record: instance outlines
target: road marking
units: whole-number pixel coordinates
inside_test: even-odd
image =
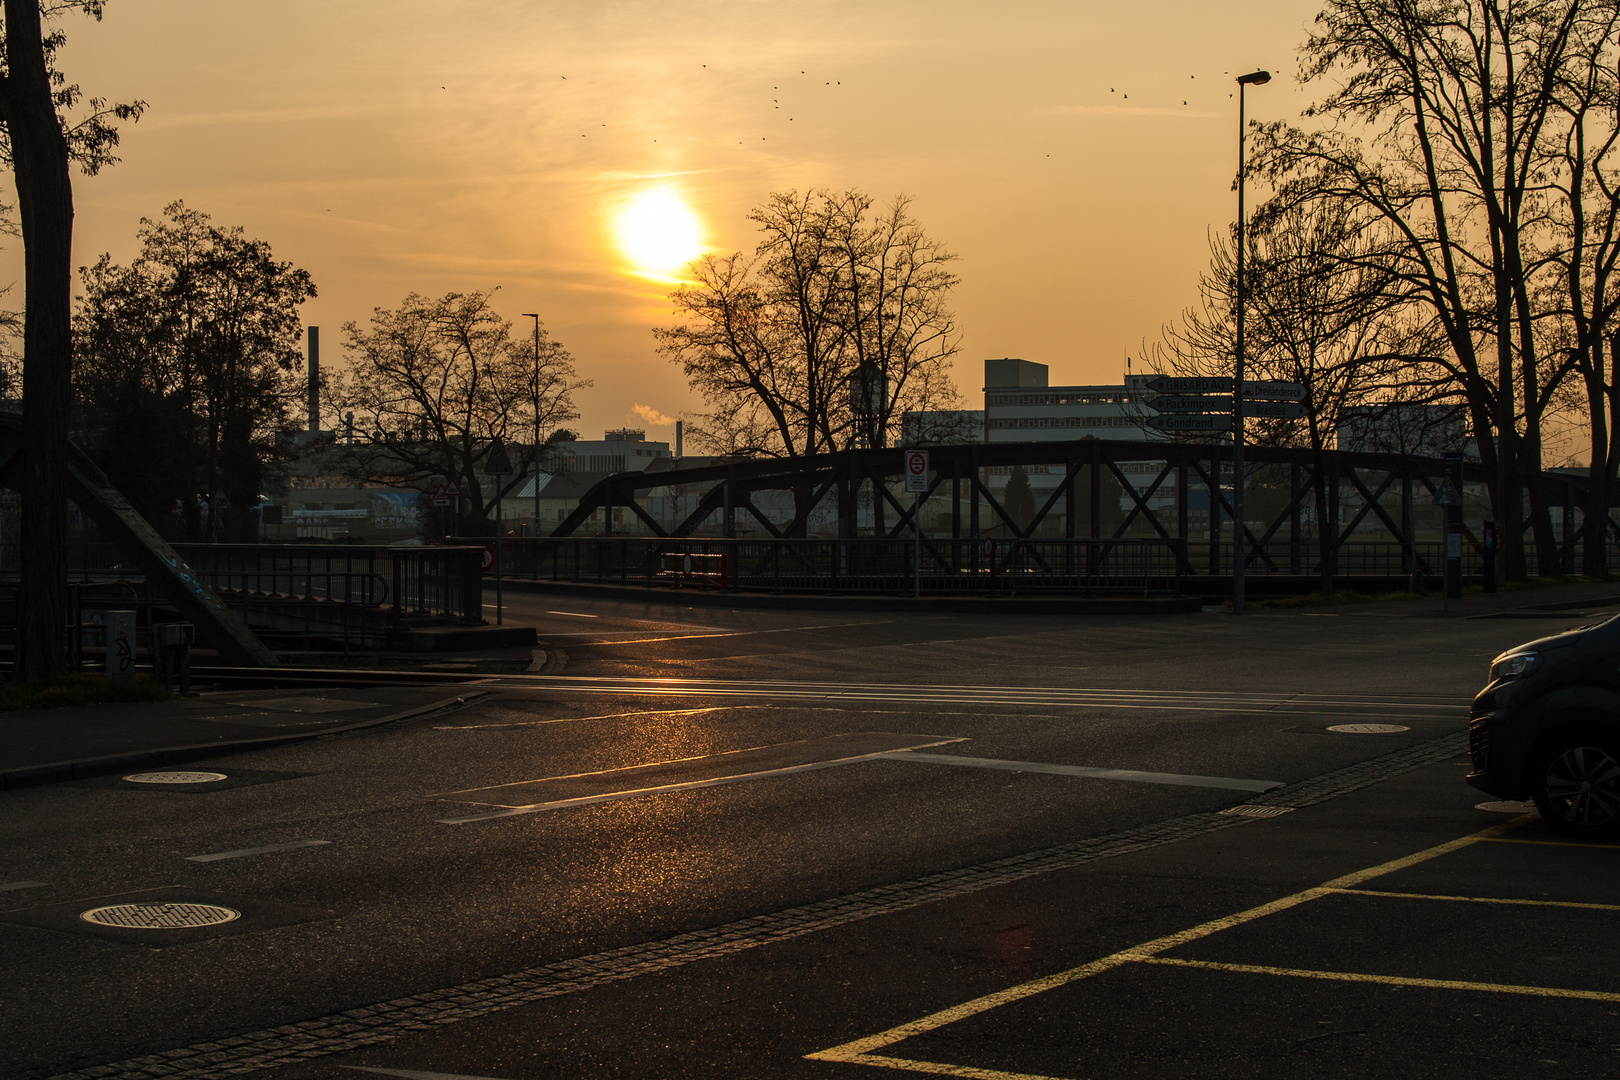
[[[880,1033],[807,1055],[807,1059],[876,1066],[948,1075],[995,1076],[991,1073],[952,1073],[942,1071],[961,1067],[875,1056],[873,1052],[997,1008],[1135,962],[1143,962],[1188,943],[1328,895],[1334,895],[1356,885],[1462,849],[1527,823],[1534,816],[1526,815],[1465,836],[1325,882],[1318,886],[1122,950],[1084,965],[1026,982],[953,1006]]]
[[[1443,980],[1359,973],[1323,971],[1161,957],[1148,957],[1139,961],[1148,964],[1252,974],[1264,974],[1291,977],[1362,983],[1441,989],[1477,991],[1554,998],[1620,1002],[1620,993],[1453,980]]]
[[[678,791],[692,790],[784,776],[797,773],[831,768],[881,758],[886,755],[880,752],[839,759],[701,780],[669,784],[508,808],[492,812],[450,819],[439,819],[439,823],[452,825],[510,817]],[[925,745],[943,745],[954,740],[939,743]]]
[[[1093,687],[1058,687],[1031,689],[1026,687],[911,684],[833,683],[786,680],[738,680],[525,674],[492,679],[505,690],[538,689],[584,693],[647,694],[800,698],[804,699],[967,704],[986,706],[1050,705],[1219,712],[1266,712],[1281,715],[1386,715],[1399,712],[1404,720],[1456,720],[1464,714],[1450,698],[1404,698],[1282,692],[1231,692]]]
[[[708,638],[722,638],[744,636],[761,636],[775,634],[804,632],[828,629],[842,629],[858,626],[886,625],[897,620],[882,620],[877,621],[777,628],[766,630],[754,630],[700,633],[620,640],[608,640],[572,643],[576,646],[597,645],[620,645]]]
[[[1567,841],[1497,838],[1489,838],[1494,842],[1576,848],[1594,848],[1614,851],[1620,850],[1620,846],[1613,843],[1590,843]]]
[[[591,618],[599,618],[600,616],[592,614],[558,611],[547,611],[546,614],[561,615],[574,617]]]
[[[1356,889],[1342,889],[1332,891],[1354,895],[1438,901],[1453,901],[1508,905],[1537,906],[1614,911],[1620,911],[1620,905],[1587,902],[1538,900],[1511,898],[1496,898],[1444,895]]]
[[[473,730],[477,729],[522,727],[643,716],[679,716],[696,715],[719,711],[767,708],[759,705],[730,705],[680,710],[646,710],[622,713],[580,717],[567,717],[530,721],[459,725],[437,725],[435,730]]]
[[[282,1067],[294,1058],[304,1062],[417,1035],[428,1025],[452,1024],[648,975],[664,978],[674,969],[748,951],[952,899],[1245,825],[1245,820],[1200,812],[983,863],[769,912],[698,931],[559,960],[401,998],[313,1017],[293,1025],[244,1031],[223,1042],[203,1042],[56,1075],[52,1080],[101,1080],[112,1074],[149,1080],[236,1080],[245,1074]],[[1316,805],[1466,753],[1465,734],[1458,731],[1315,777],[1289,789],[1297,807]]]
[[[925,754],[912,751],[894,751],[885,755],[893,760],[909,761],[1010,771],[1072,776],[1178,786],[1187,786],[1261,792],[1283,786],[1283,782],[1182,774],[1177,774],[967,757],[937,754]]]
[[[778,777],[881,759],[895,747],[766,769],[757,769],[694,780],[673,782],[597,793],[522,805],[506,806],[499,810],[447,819],[438,819],[440,824],[455,825],[578,807],[672,792],[693,790]],[[647,770],[649,765],[500,785],[439,794],[436,798],[482,794],[554,781],[586,779]],[[708,762],[763,750],[784,750],[797,744],[783,744],[773,747],[765,747],[654,764],[661,766]],[[918,736],[929,741],[914,743],[914,748],[941,746],[966,741],[960,738]]]
[[[370,1067],[346,1066],[338,1066],[341,1068],[387,1076],[401,1077],[407,1080],[495,1080],[495,1078],[424,1071],[386,1069]]]
[[[8,883],[0,884],[0,892],[6,892],[22,890],[40,887],[47,887],[49,883],[37,881],[21,881]]]
[[[264,854],[330,844],[330,841],[320,840],[304,840],[272,845],[186,857],[187,861],[208,862],[254,856]]]

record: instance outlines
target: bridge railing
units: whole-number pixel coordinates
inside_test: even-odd
[[[507,539],[502,543],[505,574],[541,580],[777,592],[907,593],[918,587],[925,593],[1054,592],[1170,594],[1176,591],[1177,568],[1183,558],[1180,541],[1165,539],[924,539],[919,546],[910,539],[739,539],[572,537]],[[703,572],[688,570],[688,556]]]

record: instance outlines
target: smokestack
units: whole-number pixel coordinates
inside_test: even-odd
[[[319,326],[310,326],[307,330],[308,352],[308,430],[313,433],[320,431],[319,354]]]
[[[675,457],[678,459],[683,457],[683,446],[684,422],[678,419],[675,423]]]

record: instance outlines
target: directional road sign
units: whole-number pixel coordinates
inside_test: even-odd
[[[1192,396],[1168,396],[1156,398],[1148,403],[1148,407],[1159,412],[1181,413],[1228,412],[1232,409],[1232,399],[1230,395],[1196,395]]]
[[[1298,401],[1304,398],[1304,387],[1297,383],[1281,381],[1266,381],[1244,380],[1242,395],[1246,400],[1254,399],[1267,400]]]
[[[1246,400],[1243,409],[1244,416],[1252,418],[1302,419],[1305,414],[1304,406],[1298,402],[1250,401]]]
[[[909,493],[927,494],[928,489],[929,455],[927,451],[914,450],[905,452],[906,480],[905,490]]]
[[[1229,377],[1170,377],[1162,376],[1147,382],[1147,387],[1157,393],[1166,394],[1230,394],[1233,390],[1233,380]]]
[[[1232,419],[1229,415],[1219,414],[1170,414],[1152,417],[1145,421],[1147,426],[1162,431],[1230,431],[1232,427]]]

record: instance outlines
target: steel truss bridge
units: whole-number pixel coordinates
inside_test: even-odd
[[[575,580],[672,580],[671,555],[730,553],[729,581],[698,574],[704,583],[736,588],[847,590],[910,588],[915,577],[927,591],[1059,589],[1224,592],[1233,569],[1231,447],[1207,443],[1084,441],[930,446],[930,488],[918,505],[902,491],[903,449],[853,450],[798,459],[749,460],[653,473],[616,473],[591,488],[549,537],[517,542],[504,561],[512,574]],[[1288,592],[1329,572],[1340,582],[1405,587],[1413,574],[1439,575],[1444,560],[1443,509],[1435,504],[1449,467],[1440,458],[1329,451],[1319,461],[1307,450],[1246,447],[1245,574]],[[1543,476],[1566,573],[1575,570],[1584,476],[1547,472]],[[1464,462],[1449,475],[1462,478],[1465,577],[1483,573],[1480,521],[1490,515],[1485,476],[1477,462]],[[1031,475],[1034,509],[1007,507],[1005,477],[1019,466]],[[1613,557],[1620,528],[1611,520],[1605,544]]]

